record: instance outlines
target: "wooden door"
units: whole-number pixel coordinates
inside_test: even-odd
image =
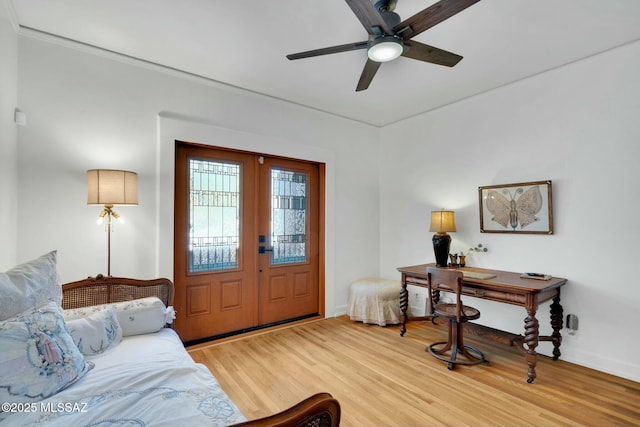
[[[183,341],[191,341],[253,327],[257,324],[257,248],[255,211],[256,207],[255,189],[257,180],[257,162],[253,155],[179,143],[176,147],[174,272],[176,317],[175,328]]]
[[[259,216],[259,244],[262,249],[259,258],[259,321],[261,325],[317,314],[319,309],[319,169],[317,164],[289,160],[278,158],[261,158],[259,174],[260,188]]]
[[[176,318],[175,327],[183,341],[195,341],[319,313],[320,295],[319,271],[320,267],[320,216],[319,165],[307,162],[265,157],[252,153],[225,150],[185,143],[176,143],[174,275]]]

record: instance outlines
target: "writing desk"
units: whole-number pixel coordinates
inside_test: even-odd
[[[488,300],[524,307],[527,313],[524,323],[524,335],[518,335],[472,323],[466,324],[465,329],[474,334],[486,336],[500,342],[517,348],[523,353],[528,364],[527,382],[532,383],[536,377],[535,369],[537,362],[536,348],[540,341],[551,341],[553,345],[553,361],[559,358],[562,339],[560,332],[563,325],[563,311],[560,301],[560,289],[568,280],[554,277],[549,280],[539,280],[527,278],[521,278],[519,273],[470,267],[455,267],[456,270],[469,273],[483,274],[494,277],[483,279],[464,277],[463,282],[462,294]],[[418,320],[429,319],[434,316],[414,317],[409,319],[407,315],[408,297],[407,285],[411,285],[429,288],[426,267],[435,267],[434,263],[398,268],[402,275],[400,297],[401,323],[400,335],[405,335],[407,320]],[[539,304],[553,299],[550,309],[550,321],[553,332],[550,336],[539,336],[539,324],[536,314]],[[439,292],[433,291],[434,302],[438,302]],[[432,308],[430,303],[428,314],[432,314]]]

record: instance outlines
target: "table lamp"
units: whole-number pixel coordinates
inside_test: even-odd
[[[111,239],[112,217],[116,219],[120,219],[120,215],[113,210],[114,205],[138,205],[137,174],[133,172],[118,170],[96,169],[87,171],[88,194],[87,199],[87,205],[103,205],[104,207],[98,218],[98,225],[106,218],[108,238],[107,276],[111,276],[110,269],[110,259]]]
[[[455,232],[456,230],[454,212],[442,210],[443,211],[431,211],[431,221],[429,231],[435,232],[432,240],[437,267],[447,267],[450,247],[451,237],[447,232]]]

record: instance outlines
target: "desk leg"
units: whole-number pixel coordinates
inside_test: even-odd
[[[535,368],[537,364],[537,357],[536,348],[539,342],[539,324],[537,318],[535,317],[536,311],[534,308],[527,308],[527,316],[525,319],[525,330],[524,343],[526,344],[525,355],[528,365],[528,377],[527,382],[532,383],[536,377]]]
[[[562,337],[560,331],[563,326],[563,309],[560,303],[560,294],[559,291],[557,296],[553,298],[553,301],[550,307],[551,319],[551,324],[553,331],[551,340],[554,346],[553,353],[553,360],[556,360],[560,357],[561,353],[559,349],[562,342]]]
[[[400,334],[402,337],[406,333],[407,313],[409,297],[408,296],[407,284],[403,277],[401,284],[400,297],[400,322],[401,320]]]

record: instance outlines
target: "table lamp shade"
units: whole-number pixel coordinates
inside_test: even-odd
[[[448,261],[451,237],[446,233],[456,231],[454,212],[442,210],[443,211],[431,211],[431,221],[429,231],[435,232],[432,240],[437,267],[447,267]]]
[[[455,233],[456,229],[455,220],[453,211],[431,211],[431,220],[430,227],[429,231],[440,233],[445,233],[450,231]]]
[[[88,186],[87,205],[104,205],[108,206],[123,205],[138,205],[137,173],[119,170],[95,169],[87,171],[87,180]]]

